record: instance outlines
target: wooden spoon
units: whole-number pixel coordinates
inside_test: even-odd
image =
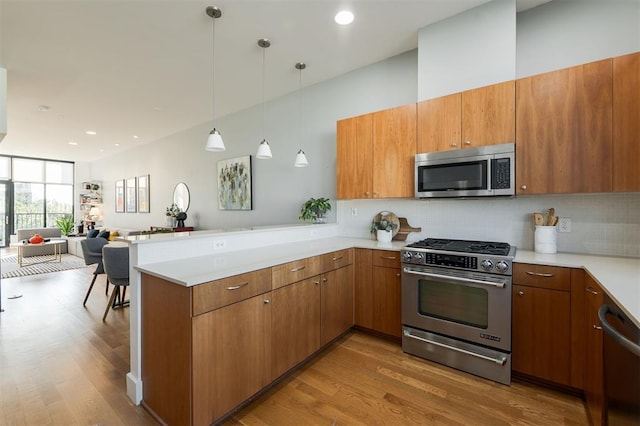
[[[538,213],[533,213],[533,221],[535,226],[543,226],[544,224],[544,217],[542,214]]]

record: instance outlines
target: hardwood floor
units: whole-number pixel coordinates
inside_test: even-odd
[[[334,344],[321,355],[225,422],[229,425],[402,425],[408,424],[473,425],[583,425],[588,423],[582,401],[575,397],[519,382],[507,387],[404,354],[398,345],[358,332],[353,332]],[[126,395],[125,376],[129,369],[129,309],[110,311],[106,324],[100,320],[108,299],[104,293],[104,276],[99,277],[85,309],[81,303],[92,276],[90,268],[2,280],[2,305],[6,312],[0,313],[0,425],[156,425],[156,421],[141,407],[133,405]],[[7,299],[21,293],[21,299]]]
[[[2,305],[5,311],[0,314],[0,425],[157,425],[156,421],[142,408],[131,403],[126,394],[125,376],[129,369],[129,308],[111,311],[104,324],[102,318],[107,302],[104,275],[99,276],[85,308],[81,304],[92,275],[93,267],[88,268],[2,280]],[[16,295],[23,295],[16,299],[8,299]]]

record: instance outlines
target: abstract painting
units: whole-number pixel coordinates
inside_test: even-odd
[[[252,188],[251,165],[251,155],[231,159],[218,161],[217,180],[218,178],[218,206],[220,210],[252,210]]]

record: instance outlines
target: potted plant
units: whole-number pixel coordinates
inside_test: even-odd
[[[73,217],[70,215],[66,215],[60,217],[56,219],[55,224],[56,227],[60,229],[62,235],[64,236],[68,236],[69,232],[70,234],[73,229],[74,225]]]
[[[370,230],[371,233],[376,235],[377,240],[381,242],[389,242],[392,240],[393,232],[392,232],[398,225],[388,220],[386,216],[382,216],[377,222],[375,219],[372,222]]]
[[[328,198],[310,198],[301,207],[299,219],[303,221],[307,221],[317,223],[324,223],[326,220],[325,216],[326,212],[331,210],[331,205]]]
[[[166,223],[168,227],[175,227],[177,221],[177,217],[180,212],[181,214],[181,209],[178,207],[176,203],[172,203],[171,205],[166,208]]]

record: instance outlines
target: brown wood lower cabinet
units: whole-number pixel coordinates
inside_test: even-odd
[[[355,325],[395,337],[401,338],[401,296],[400,253],[396,251],[373,250],[367,249],[356,249]]]
[[[600,322],[598,318],[597,311],[603,303],[603,292],[601,288],[588,274],[585,279],[584,287],[585,295],[585,307],[586,354],[585,383],[584,390],[588,414],[593,425],[600,425],[604,424],[604,403],[603,364],[603,333]]]
[[[354,322],[354,309],[353,304],[354,298],[353,269],[352,264],[323,274],[320,278],[321,284],[321,326],[320,330],[321,340],[321,345],[325,345],[340,335],[353,326]]]
[[[315,277],[282,287],[272,292],[272,369],[273,377],[276,378],[283,374],[320,348],[320,277]]]

